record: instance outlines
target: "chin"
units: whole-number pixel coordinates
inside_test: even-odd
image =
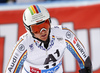
[[[46,41],[48,39],[42,39],[42,41]]]
[[[48,37],[44,37],[40,39],[43,41],[46,41]]]

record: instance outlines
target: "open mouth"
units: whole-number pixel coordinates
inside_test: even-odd
[[[45,34],[43,35],[41,36],[44,37],[47,35]]]

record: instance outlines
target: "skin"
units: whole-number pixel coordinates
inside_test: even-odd
[[[46,41],[48,37],[49,31],[49,29],[45,29],[47,30],[43,30],[39,33],[34,33],[34,36],[39,39],[43,41]]]

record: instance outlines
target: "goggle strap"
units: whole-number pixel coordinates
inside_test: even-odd
[[[26,29],[30,30],[30,26],[28,26],[23,22]]]
[[[26,29],[30,31],[33,36],[32,30],[31,32],[31,27],[26,25],[24,22],[23,22]]]
[[[41,24],[45,22],[45,20],[37,23],[35,24],[37,25]]]
[[[51,18],[49,18],[49,22],[51,23]]]

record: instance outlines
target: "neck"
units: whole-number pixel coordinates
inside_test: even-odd
[[[48,37],[46,41],[43,41],[33,36],[33,38],[34,38],[40,41],[41,42],[40,45],[40,47],[42,43],[44,43],[44,47],[47,49],[50,39],[50,38],[49,34]]]

